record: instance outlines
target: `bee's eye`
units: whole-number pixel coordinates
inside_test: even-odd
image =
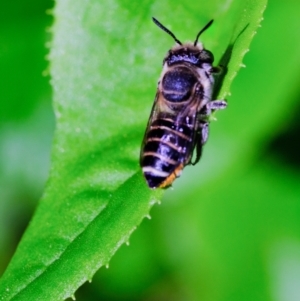
[[[199,60],[203,63],[208,63],[212,64],[214,60],[214,56],[213,56],[212,52],[211,52],[207,50],[202,50],[199,55]]]

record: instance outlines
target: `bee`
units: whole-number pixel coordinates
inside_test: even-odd
[[[158,84],[157,91],[152,109],[142,144],[140,156],[140,165],[149,188],[168,188],[180,174],[185,166],[190,164],[195,165],[200,159],[203,147],[208,137],[209,117],[212,111],[226,108],[227,104],[225,100],[212,100],[214,81],[213,75],[220,72],[220,68],[212,66],[214,59],[213,54],[204,48],[202,44],[197,42],[200,36],[212,24],[212,20],[200,30],[195,39],[194,43],[181,43],[171,31],[164,26],[156,19],[152,18],[154,23],[173,38],[177,45],[170,49],[163,61],[163,69]]]

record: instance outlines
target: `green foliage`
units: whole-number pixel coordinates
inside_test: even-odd
[[[0,283],[0,300],[49,300],[59,300],[71,296],[81,284],[91,279],[99,267],[108,264],[115,251],[124,243],[143,218],[149,214],[150,207],[162,197],[162,191],[152,191],[147,188],[138,165],[139,147],[155,91],[155,83],[159,75],[162,57],[174,42],[151,23],[152,14],[174,31],[180,40],[193,39],[198,30],[211,18],[215,19],[214,25],[201,37],[205,45],[226,68],[226,76],[218,80],[218,98],[228,97],[232,81],[241,66],[243,57],[260,22],[266,1],[198,2],[185,1],[175,5],[167,2],[150,3],[125,1],[113,2],[89,1],[78,4],[70,1],[61,1],[56,4],[50,60],[56,122],[50,177],[37,211]],[[288,219],[291,230],[300,227],[296,221],[299,216],[297,201],[299,190],[293,172],[286,172],[284,181],[280,178],[282,166],[272,158],[257,161],[258,168],[249,167],[259,148],[266,145],[266,137],[274,135],[291,114],[297,87],[295,78],[299,46],[278,41],[286,35],[286,28],[277,24],[279,11],[286,16],[294,15],[287,5],[283,11],[274,5],[273,12],[263,24],[261,41],[258,36],[253,56],[246,57],[247,68],[235,82],[231,92],[239,98],[230,97],[228,110],[218,113],[219,122],[212,124],[211,137],[204,151],[204,156],[198,167],[186,168],[182,177],[174,183],[174,190],[168,190],[163,205],[153,210],[154,219],[148,229],[145,223],[133,237],[132,246],[116,254],[114,266],[97,274],[95,282],[103,284],[99,289],[94,285],[95,300],[99,300],[98,293],[110,300],[134,300],[145,294],[156,300],[160,294],[172,300],[261,300],[268,300],[269,294],[266,284],[264,268],[277,269],[276,262],[284,260],[281,244],[276,244],[268,262],[258,265],[262,258],[261,251],[268,255],[280,237],[273,241],[276,225],[276,217],[281,214],[281,224],[286,226]],[[288,60],[280,60],[287,46],[292,47]],[[281,73],[283,78],[279,83],[275,75]],[[275,40],[271,39],[273,30],[279,37]],[[284,214],[287,205],[292,214],[289,220],[289,212]],[[154,282],[157,287],[145,293]],[[113,299],[109,290],[118,292]],[[93,300],[91,293],[83,299]],[[277,282],[276,274],[270,281]]]

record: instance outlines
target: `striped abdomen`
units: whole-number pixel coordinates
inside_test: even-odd
[[[180,173],[184,166],[189,162],[192,150],[192,129],[184,122],[184,118],[180,124],[175,124],[172,119],[161,116],[158,114],[157,118],[151,124],[145,137],[144,144],[141,155],[141,164],[144,175],[150,188],[164,187],[169,186]]]

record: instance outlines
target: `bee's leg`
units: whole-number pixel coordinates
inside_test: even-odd
[[[205,144],[208,138],[209,132],[209,122],[207,121],[200,121],[199,126],[200,135],[199,139],[201,146]]]
[[[224,109],[227,107],[227,102],[224,100],[215,100],[208,102],[206,105],[207,112],[208,111]]]
[[[195,160],[190,164],[194,165],[199,162],[202,152],[202,148],[206,141],[207,141],[209,132],[209,123],[206,121],[202,120],[199,122],[199,126],[198,128],[196,137],[195,142],[196,153],[196,157]]]
[[[199,123],[195,139],[196,157],[194,161],[190,161],[190,164],[195,165],[200,159],[202,152],[202,148],[203,146],[206,142],[208,138],[209,132],[209,118],[211,114],[212,111],[216,110],[225,109],[227,106],[227,102],[224,100],[215,100],[208,102],[201,110],[198,116]]]
[[[200,119],[206,119],[211,115],[212,111],[223,109],[225,109],[227,106],[227,102],[224,100],[215,100],[208,102],[201,110],[199,115],[200,117]]]

